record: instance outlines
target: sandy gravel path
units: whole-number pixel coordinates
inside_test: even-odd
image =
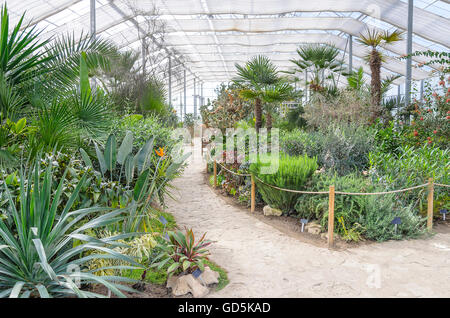
[[[438,234],[430,239],[388,242],[363,246],[342,251],[332,251],[299,241],[258,220],[242,209],[228,204],[205,184],[203,176],[205,165],[200,156],[198,142],[189,165],[182,177],[173,182],[178,189],[175,195],[177,200],[169,200],[167,209],[175,215],[179,225],[194,228],[195,232],[201,234],[206,231],[208,238],[217,241],[211,249],[212,259],[223,267],[229,273],[230,285],[210,297],[450,297],[450,234]]]

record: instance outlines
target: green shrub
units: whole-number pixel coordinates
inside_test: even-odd
[[[366,198],[366,206],[364,214],[362,215],[361,222],[364,227],[364,235],[369,239],[380,241],[392,239],[400,239],[417,237],[425,232],[425,218],[420,217],[417,212],[413,210],[412,205],[404,206],[396,199],[395,195],[374,195]],[[395,232],[395,227],[391,222],[396,217],[400,217],[402,223],[398,225],[397,232]]]
[[[308,184],[308,190],[317,192],[322,191],[329,191],[329,186],[334,185],[336,191],[353,192],[374,192],[375,187],[371,184],[370,179],[358,175],[354,173],[341,177],[335,174],[331,175],[324,173],[315,174]],[[295,210],[300,218],[315,219],[319,220],[322,226],[326,229],[328,225],[328,202],[329,198],[327,194],[321,195],[314,195],[306,194],[300,196],[295,206]],[[335,216],[336,220],[342,217],[345,226],[347,230],[351,229],[355,223],[361,222],[360,217],[364,212],[366,201],[364,196],[335,195]],[[335,222],[335,232],[342,234],[345,232],[343,226],[339,222]]]
[[[370,174],[374,182],[379,183],[385,190],[395,190],[414,186],[426,183],[430,177],[434,179],[434,183],[449,184],[450,180],[450,151],[447,149],[444,150],[432,145],[427,145],[420,148],[416,148],[408,146],[403,146],[399,148],[398,155],[381,151],[377,151],[370,153],[369,157],[370,161]],[[426,198],[427,192],[425,187],[417,191],[412,191],[406,192],[399,196],[405,206],[416,202],[422,211],[426,211]],[[435,206],[435,213],[448,201],[448,189],[440,187],[435,187],[435,191],[434,200],[439,204]]]
[[[347,125],[340,126],[328,127],[326,131],[315,135],[317,141],[320,145],[321,153],[318,160],[320,166],[328,170],[332,170],[336,172],[340,175],[344,175],[356,170],[361,171],[369,168],[368,154],[374,148],[374,130],[366,127]]]
[[[131,114],[120,118],[120,117],[115,120],[110,131],[117,137],[117,140],[121,142],[125,137],[129,130],[133,135],[133,145],[134,149],[141,149],[150,138],[154,138],[154,147],[164,147],[167,152],[171,150],[176,142],[171,136],[173,129],[162,124],[158,117],[154,115],[150,115],[146,117],[138,114]]]
[[[290,156],[282,154],[278,158],[267,154],[261,156],[250,165],[250,172],[265,183],[279,187],[294,190],[303,190],[306,182],[311,176],[317,168],[317,162],[316,158],[310,158],[306,155],[302,156]],[[285,212],[290,212],[293,210],[299,194],[282,191],[273,188],[263,184],[256,179],[258,192],[261,193],[263,200],[272,207],[280,209]],[[275,172],[270,174],[262,173],[262,168],[267,167],[270,165],[275,166],[278,159],[278,168]]]
[[[335,194],[335,230],[344,240],[358,240],[365,238],[381,241],[391,239],[398,239],[417,236],[423,233],[424,223],[417,210],[411,205],[404,205],[399,199],[402,195],[370,195],[364,196]],[[330,185],[335,185],[335,190],[340,192],[371,193],[385,191],[382,187],[372,183],[370,178],[354,174],[342,176],[323,174],[315,174],[308,184],[308,188],[314,191],[328,191]],[[300,196],[295,207],[299,218],[317,219],[325,230],[328,226],[328,195],[305,195]],[[394,227],[391,223],[395,217],[401,217],[402,223],[398,228],[397,234],[394,231]]]
[[[291,131],[286,131],[282,130],[280,137],[280,150],[285,153],[291,156],[297,156],[306,154],[311,157],[319,156],[321,152],[321,146],[315,137],[317,133],[311,132],[307,132],[299,129],[295,129]]]
[[[360,127],[349,125],[342,125],[338,126],[330,126],[323,131],[311,132],[307,132],[299,130],[294,130],[290,132],[283,132],[280,138],[280,149],[284,152],[290,155],[301,155],[306,154],[310,157],[317,157],[319,166],[336,172],[340,175],[344,175],[357,170],[363,170],[368,169],[369,164],[368,155],[374,146],[374,138],[375,130],[365,127]]]

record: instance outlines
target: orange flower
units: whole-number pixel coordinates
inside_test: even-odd
[[[159,147],[159,152],[156,148],[155,150],[155,152],[158,156],[163,157],[165,155],[164,150],[164,148]]]

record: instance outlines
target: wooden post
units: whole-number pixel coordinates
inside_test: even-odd
[[[217,185],[217,164],[215,159],[214,162],[214,167],[213,171],[214,175],[214,187],[218,186]]]
[[[427,225],[428,231],[431,231],[432,230],[433,222],[433,205],[434,187],[433,178],[429,178],[428,183],[428,197],[427,202],[428,200],[427,213]]]
[[[254,212],[255,210],[255,185],[254,178],[255,177],[251,176],[251,212]]]
[[[332,248],[334,241],[333,237],[334,231],[334,208],[335,194],[335,190],[334,185],[333,185],[329,187],[329,203],[328,224],[328,248]]]

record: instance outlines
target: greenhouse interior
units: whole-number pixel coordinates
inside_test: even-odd
[[[449,298],[450,204],[450,0],[314,0],[1,0],[0,45],[0,298],[172,298],[173,312],[215,313],[278,312],[274,298]],[[215,308],[188,302],[187,298],[203,298],[206,304],[214,298],[271,299],[261,303],[217,301]]]

